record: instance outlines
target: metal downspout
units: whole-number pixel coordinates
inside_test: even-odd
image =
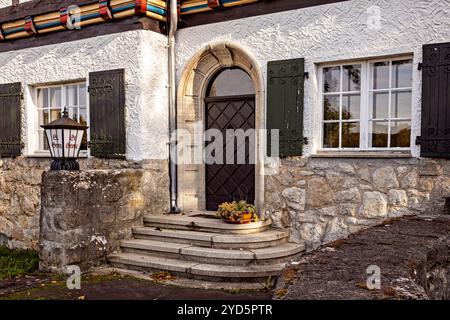
[[[175,36],[178,26],[177,0],[170,0],[170,4],[169,6],[170,12],[168,38],[168,63],[169,85],[169,138],[171,138],[177,127],[176,89],[176,68],[175,45]],[[169,151],[169,167],[170,181],[171,213],[180,213],[181,211],[177,205],[177,200],[178,196],[177,191],[177,157],[176,152],[172,152],[176,146],[176,139],[170,139]]]

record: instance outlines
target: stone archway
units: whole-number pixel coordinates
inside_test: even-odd
[[[229,41],[222,41],[207,45],[194,56],[187,64],[181,76],[178,87],[177,109],[178,113],[177,119],[178,129],[187,130],[193,134],[196,121],[204,123],[205,111],[205,105],[204,100],[208,84],[217,71],[224,68],[239,67],[248,73],[253,81],[255,92],[255,123],[256,130],[265,128],[264,89],[264,83],[260,67],[253,55],[240,45]],[[180,163],[178,167],[178,183],[179,207],[184,210],[203,210],[205,206],[205,164],[184,164]],[[264,169],[263,160],[259,152],[255,152],[256,156],[255,203],[259,208],[263,209],[264,197]],[[259,151],[260,140],[257,133],[256,138],[256,147]],[[190,144],[194,147],[194,141]]]

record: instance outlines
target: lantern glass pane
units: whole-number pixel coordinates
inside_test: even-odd
[[[53,151],[53,156],[56,158],[61,158],[64,156],[63,151],[63,147],[62,130],[60,129],[50,129],[50,135],[51,139],[50,143],[50,147]]]
[[[79,148],[80,148],[83,130],[76,130],[64,129],[64,140],[65,138],[64,144],[66,152],[66,157],[69,158],[75,158],[77,157]]]
[[[76,157],[78,157],[80,148],[82,144],[83,140],[84,132],[84,130],[77,130],[77,138],[76,142],[77,148],[74,155]]]

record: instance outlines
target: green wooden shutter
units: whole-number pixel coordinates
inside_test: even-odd
[[[422,103],[421,136],[420,140],[422,157],[450,158],[450,43],[438,44],[424,45],[423,50],[422,77]]]
[[[302,156],[303,136],[304,84],[305,71],[304,73],[304,58],[300,59],[273,61],[268,63],[267,112],[268,148],[268,154],[271,155],[271,148],[270,144],[271,136],[271,129],[279,129],[279,152],[280,156]]]
[[[124,158],[126,150],[125,110],[125,93],[124,72],[124,69],[114,70],[89,73],[90,130],[90,151],[92,156],[103,158]]]
[[[21,134],[21,101],[23,96],[22,93],[22,87],[21,83],[12,83],[8,84],[1,84],[0,87],[0,157],[11,157],[20,156],[22,147]]]

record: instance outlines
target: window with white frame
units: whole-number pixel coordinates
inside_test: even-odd
[[[86,84],[85,82],[60,85],[55,85],[36,88],[36,102],[39,122],[38,123],[38,148],[37,152],[48,152],[48,145],[44,131],[40,126],[53,121],[61,117],[64,108],[67,108],[70,118],[82,124],[89,125],[87,115],[88,113],[86,99],[87,95]],[[85,134],[82,141],[81,150],[87,150],[87,135]]]
[[[412,71],[413,62],[411,57],[401,57],[393,59],[370,60],[341,64],[322,66],[320,70],[320,102],[322,113],[321,128],[322,135],[321,149],[344,150],[376,150],[391,149],[398,150],[410,148],[411,143]]]

